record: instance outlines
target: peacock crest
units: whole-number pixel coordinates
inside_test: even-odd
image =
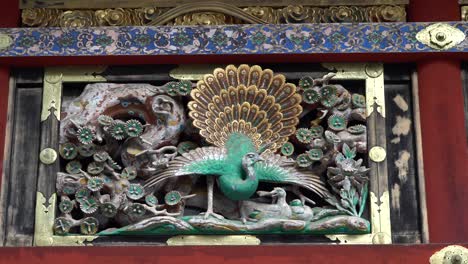
[[[302,111],[300,95],[296,93],[296,86],[291,83],[287,83],[284,75],[275,73],[269,69],[263,69],[259,66],[240,65],[237,69],[234,65],[229,65],[225,69],[219,68],[215,69],[213,74],[208,74],[197,83],[197,87],[191,91],[192,100],[188,105],[190,110],[189,114],[193,121],[194,126],[200,129],[200,135],[205,138],[207,142],[219,147],[224,147],[232,133],[241,133],[250,138],[257,149],[266,144],[270,150],[274,151],[282,146],[295,131]]]

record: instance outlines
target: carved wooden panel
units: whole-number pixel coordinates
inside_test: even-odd
[[[395,123],[396,113],[413,121],[409,71],[406,67],[398,71],[391,68],[385,74],[385,89],[386,103],[385,118],[379,117],[379,108],[370,108],[372,112],[371,116],[375,116],[369,129],[373,126],[378,127],[376,136],[371,135],[370,144],[380,145],[387,149],[387,161],[385,166],[377,165],[371,168],[381,187],[373,186],[373,192],[382,188],[390,190],[387,202],[392,222],[392,238],[394,243],[405,242],[416,243],[421,241],[420,216],[420,211],[417,193],[417,181],[414,142],[414,135],[411,124],[408,131],[393,128],[402,124]],[[77,71],[61,68],[62,75],[46,75],[45,81],[54,84],[58,83],[52,76],[58,76],[62,79],[63,91],[62,102],[66,102],[79,96],[83,88],[90,82],[102,82],[123,83],[142,82],[154,85],[164,85],[169,81],[183,77],[184,71],[179,70],[185,66],[167,66],[119,67],[97,68],[89,73],[82,80],[69,73]],[[139,235],[127,236],[91,235],[87,236],[75,234],[71,237],[62,237],[53,234],[50,226],[45,229],[36,229],[35,245],[46,245],[51,242],[45,238],[52,234],[55,241],[52,245],[75,243],[92,243],[98,245],[114,245],[131,243],[148,244],[181,243],[173,239],[168,240],[172,235],[144,236]],[[58,213],[59,208],[54,208],[57,202],[62,200],[58,197],[54,198],[56,174],[60,169],[57,162],[52,166],[42,163],[38,169],[38,198],[37,209],[47,208],[47,212],[41,216],[42,221],[48,219],[53,221],[58,215],[52,214],[54,212]],[[310,76],[315,79],[319,79],[331,70],[318,65],[304,64],[305,65],[292,64],[288,65],[261,65],[264,69],[269,68],[277,73],[284,74],[287,79],[295,83],[305,76]],[[257,238],[262,244],[277,243],[302,243],[327,242],[331,238],[342,242],[357,243],[352,241],[352,237],[332,236],[328,238],[324,236],[310,235],[293,236],[273,234],[257,234]],[[59,137],[58,122],[53,108],[46,112],[42,109],[43,122],[40,146],[35,153],[46,148],[59,149],[58,141]],[[337,80],[331,82],[338,83],[355,92],[364,91],[365,82],[340,79],[339,75]],[[26,80],[19,78],[18,81],[24,85],[34,86],[39,80],[32,78]],[[369,236],[368,244],[373,238],[375,243],[384,242],[387,238],[383,236]],[[198,70],[186,75],[195,80],[203,75]],[[48,101],[47,106],[57,106],[57,101]],[[377,75],[371,68],[367,68],[368,75]],[[369,218],[371,211],[365,210],[363,216]],[[34,139],[26,138],[39,144],[39,137]],[[36,222],[36,228],[42,226],[43,222]],[[67,163],[61,160],[62,171]],[[406,171],[406,181],[402,180],[403,176]],[[409,152],[402,156],[401,151]],[[400,187],[400,194],[395,186]],[[27,111],[22,115],[29,115]],[[395,137],[401,137],[399,141]],[[375,174],[378,169],[380,173]]]

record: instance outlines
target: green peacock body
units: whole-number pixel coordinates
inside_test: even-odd
[[[213,74],[205,75],[203,79],[197,83],[197,88],[192,90],[191,94],[192,100],[188,105],[190,110],[189,114],[195,126],[200,129],[200,133],[207,141],[216,146],[198,148],[182,155],[170,162],[167,169],[157,174],[146,182],[146,187],[151,187],[169,178],[187,175],[210,175],[217,176],[218,186],[225,196],[233,200],[248,200],[256,191],[260,181],[298,185],[313,191],[321,196],[325,195],[327,191],[319,177],[307,171],[296,169],[294,160],[273,153],[287,141],[290,135],[295,132],[295,128],[299,121],[299,116],[302,111],[300,95],[296,93],[296,88],[294,84],[286,83],[283,75],[275,74],[269,69],[262,70],[259,66],[240,65],[237,69],[234,65],[230,65],[223,69],[217,68]]]

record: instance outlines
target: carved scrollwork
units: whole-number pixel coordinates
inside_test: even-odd
[[[68,27],[107,26],[132,26],[155,25],[211,25],[234,24],[255,24],[324,23],[365,22],[401,22],[406,21],[406,14],[404,6],[398,5],[354,6],[331,6],[325,7],[294,5],[282,7],[258,6],[249,6],[240,8],[232,5],[213,2],[203,2],[186,4],[171,8],[152,7],[138,8],[115,8],[94,10],[90,9],[70,10],[37,8],[31,9],[23,9],[22,14],[23,25],[30,27],[51,27],[55,26]]]

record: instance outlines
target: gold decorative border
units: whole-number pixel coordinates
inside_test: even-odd
[[[367,64],[355,63],[324,63],[321,65],[330,70],[336,70],[337,72],[333,80],[365,80],[366,88],[366,94],[367,116],[370,116],[374,110],[374,105],[377,105],[376,111],[383,117],[385,117],[384,79],[383,70],[383,64],[379,63],[371,63]]]
[[[76,67],[46,68],[44,76],[43,107],[42,113],[53,113],[59,119],[63,82],[99,82],[107,80],[98,74],[104,71],[106,67],[100,66],[98,67]],[[385,112],[383,64],[327,64],[322,65],[329,69],[337,70],[335,80],[364,80],[366,84],[367,117],[374,111],[372,105],[377,104],[377,110],[384,118]],[[390,211],[388,187],[380,187],[380,194],[370,191],[371,233],[362,235],[326,235],[333,241],[337,240],[341,243],[352,244],[382,244],[391,243],[391,234]],[[84,236],[80,235],[64,236],[54,236],[53,231],[53,226],[56,213],[56,206],[57,198],[55,193],[50,197],[46,198],[41,192],[37,192],[34,246],[73,246],[88,245],[99,236]],[[234,245],[258,245],[261,241],[253,236],[245,236],[200,236],[177,236],[166,241],[170,245]],[[176,75],[181,79],[192,80],[208,68],[204,67],[197,71],[196,66],[185,65],[170,72],[170,76]],[[43,121],[47,119],[48,115],[43,120]]]
[[[85,242],[91,242],[99,236],[85,236],[81,235],[61,236],[57,236],[53,234],[53,227],[54,221],[56,216],[55,211],[57,200],[56,194],[55,193],[47,200],[41,192],[37,192],[36,199],[36,212],[35,221],[34,244],[36,246],[77,246],[92,245],[90,244],[85,244]]]
[[[102,66],[95,66],[93,67],[72,67],[46,68],[44,72],[43,94],[41,118],[42,122],[48,119],[51,113],[60,121],[60,111],[61,107],[63,82],[97,82],[106,81],[106,79],[98,74],[104,71],[106,67]],[[56,214],[57,198],[55,193],[50,197],[46,197],[38,190],[36,197],[34,240],[34,246],[73,246],[92,245],[84,243],[94,240],[98,236],[84,236],[80,235],[62,236],[57,236],[53,234],[53,227]],[[54,164],[57,160],[56,158],[52,159],[47,159],[44,163],[43,150],[40,155],[42,161],[46,166]],[[46,148],[47,152],[54,152],[56,157],[57,150],[50,148]]]
[[[340,244],[388,244],[392,243],[391,236],[390,205],[388,186],[378,186],[382,184],[378,181],[381,176],[378,169],[376,177],[370,179],[370,195],[371,233],[362,235],[326,235],[331,240],[338,240]],[[336,75],[333,80],[365,80],[366,93],[367,117],[369,117],[375,110],[385,119],[385,100],[383,64],[379,63],[370,63],[366,64],[352,63],[323,63],[324,67],[331,70],[336,70]],[[376,162],[370,156],[370,162],[376,163],[386,163],[385,159]],[[385,151],[384,143],[376,141],[383,146],[377,146],[381,151]],[[373,191],[378,190],[378,193]]]
[[[101,26],[147,26],[170,25],[215,25],[238,24],[278,24],[301,23],[330,23],[353,22],[406,22],[406,16],[405,5],[345,5],[329,6],[291,5],[279,7],[267,6],[246,6],[240,7],[229,3],[211,2],[198,2],[188,3],[174,7],[156,7],[156,6],[136,8],[81,9],[30,8],[22,10],[22,22],[24,26],[31,27],[78,27]]]
[[[225,236],[219,235],[190,235],[192,236],[186,235],[188,236],[175,236],[168,239],[166,243],[170,246],[191,246],[214,245],[249,245],[260,245],[261,241],[257,237],[250,235],[223,235]]]

